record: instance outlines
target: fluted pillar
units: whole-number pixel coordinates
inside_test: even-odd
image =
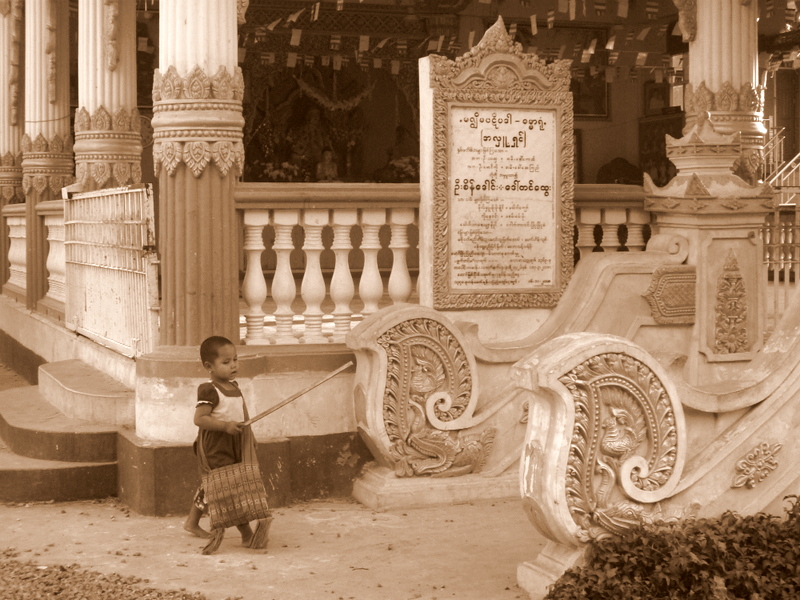
[[[223,335],[235,341],[239,340],[237,233],[233,192],[237,176],[243,170],[242,118],[243,77],[237,63],[237,0],[162,0],[160,6],[160,67],[155,74],[153,88],[154,114],[154,161],[160,184],[159,223],[162,285],[161,320],[161,343],[167,345],[197,345],[210,334]]]
[[[22,140],[22,185],[26,198],[26,250],[27,306],[34,309],[47,291],[46,255],[47,245],[43,216],[38,208],[38,204],[60,197],[60,189],[73,181],[72,141],[70,133],[69,76],[69,3],[57,0],[26,0],[25,7],[25,96],[24,108],[25,130]]]
[[[757,24],[759,3],[739,0],[673,0],[679,9],[679,17],[684,40],[689,42],[689,83],[686,90],[686,126],[683,133],[688,132],[696,122],[698,114],[708,112],[715,130],[723,134],[741,133],[742,155],[737,164],[737,174],[753,183],[763,172],[762,148],[766,131],[763,125],[763,87],[758,84],[758,33]]]
[[[79,26],[78,39],[79,68],[78,77],[78,107],[75,117],[75,142],[76,180],[88,191],[141,182],[141,156],[142,150],[139,113],[137,107],[136,36],[136,0],[79,0],[78,11]]]
[[[7,204],[20,203],[26,201],[22,190],[22,169],[21,138],[23,134],[23,98],[24,84],[23,80],[24,36],[24,0],[15,0],[0,4],[0,57],[0,89],[9,91],[0,95],[0,170],[0,209]],[[5,253],[9,247],[9,238],[6,226],[0,228],[0,285],[5,284],[9,277],[9,263]]]

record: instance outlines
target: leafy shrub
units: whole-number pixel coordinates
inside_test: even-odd
[[[786,496],[790,501],[786,518],[760,513],[744,517],[729,511],[716,518],[692,519],[668,523],[662,522],[641,525],[622,536],[593,542],[588,546],[583,565],[570,568],[551,588],[545,600],[797,600],[800,596],[800,503],[797,496]]]

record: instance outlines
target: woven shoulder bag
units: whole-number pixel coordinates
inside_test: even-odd
[[[204,472],[202,479],[205,500],[208,505],[212,538],[209,543],[203,550],[203,554],[211,554],[219,547],[227,527],[245,525],[252,521],[258,521],[257,528],[248,547],[255,548],[265,548],[269,525],[272,519],[268,504],[267,496],[257,459],[255,449],[255,439],[249,424],[242,430],[242,462],[210,470],[202,443],[198,443],[198,455]],[[243,401],[245,421],[249,418],[246,406]]]

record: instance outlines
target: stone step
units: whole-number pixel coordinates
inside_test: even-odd
[[[20,456],[33,459],[61,461],[68,463],[112,463],[116,461],[117,427],[104,424],[95,424],[67,417],[42,397],[39,385],[15,388],[0,392],[0,436],[8,450]]]
[[[44,460],[20,456],[11,451],[0,441],[0,502],[9,503],[53,501],[59,502],[103,498],[115,495],[117,487],[117,467],[115,463],[82,463]]]
[[[70,418],[112,425],[133,427],[135,420],[135,395],[133,391],[111,377],[79,360],[57,361],[40,366],[38,381],[41,394],[49,402]]]

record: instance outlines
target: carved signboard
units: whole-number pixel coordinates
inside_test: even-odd
[[[556,210],[554,169],[556,160],[555,111],[510,106],[488,110],[480,106],[453,106],[449,109],[450,149],[449,177],[451,198],[450,209],[450,247],[451,261],[448,284],[452,291],[510,291],[547,288],[555,282],[556,248]]]
[[[569,89],[569,60],[546,64],[535,55],[525,54],[507,34],[501,18],[474,49],[454,61],[433,54],[421,63],[421,84],[429,88],[423,98],[430,101],[427,120],[423,119],[422,134],[432,135],[431,157],[433,168],[427,181],[423,169],[422,200],[430,209],[421,213],[432,221],[429,250],[432,306],[437,309],[554,307],[573,272],[572,232],[574,223],[573,198],[574,180],[572,96]]]

